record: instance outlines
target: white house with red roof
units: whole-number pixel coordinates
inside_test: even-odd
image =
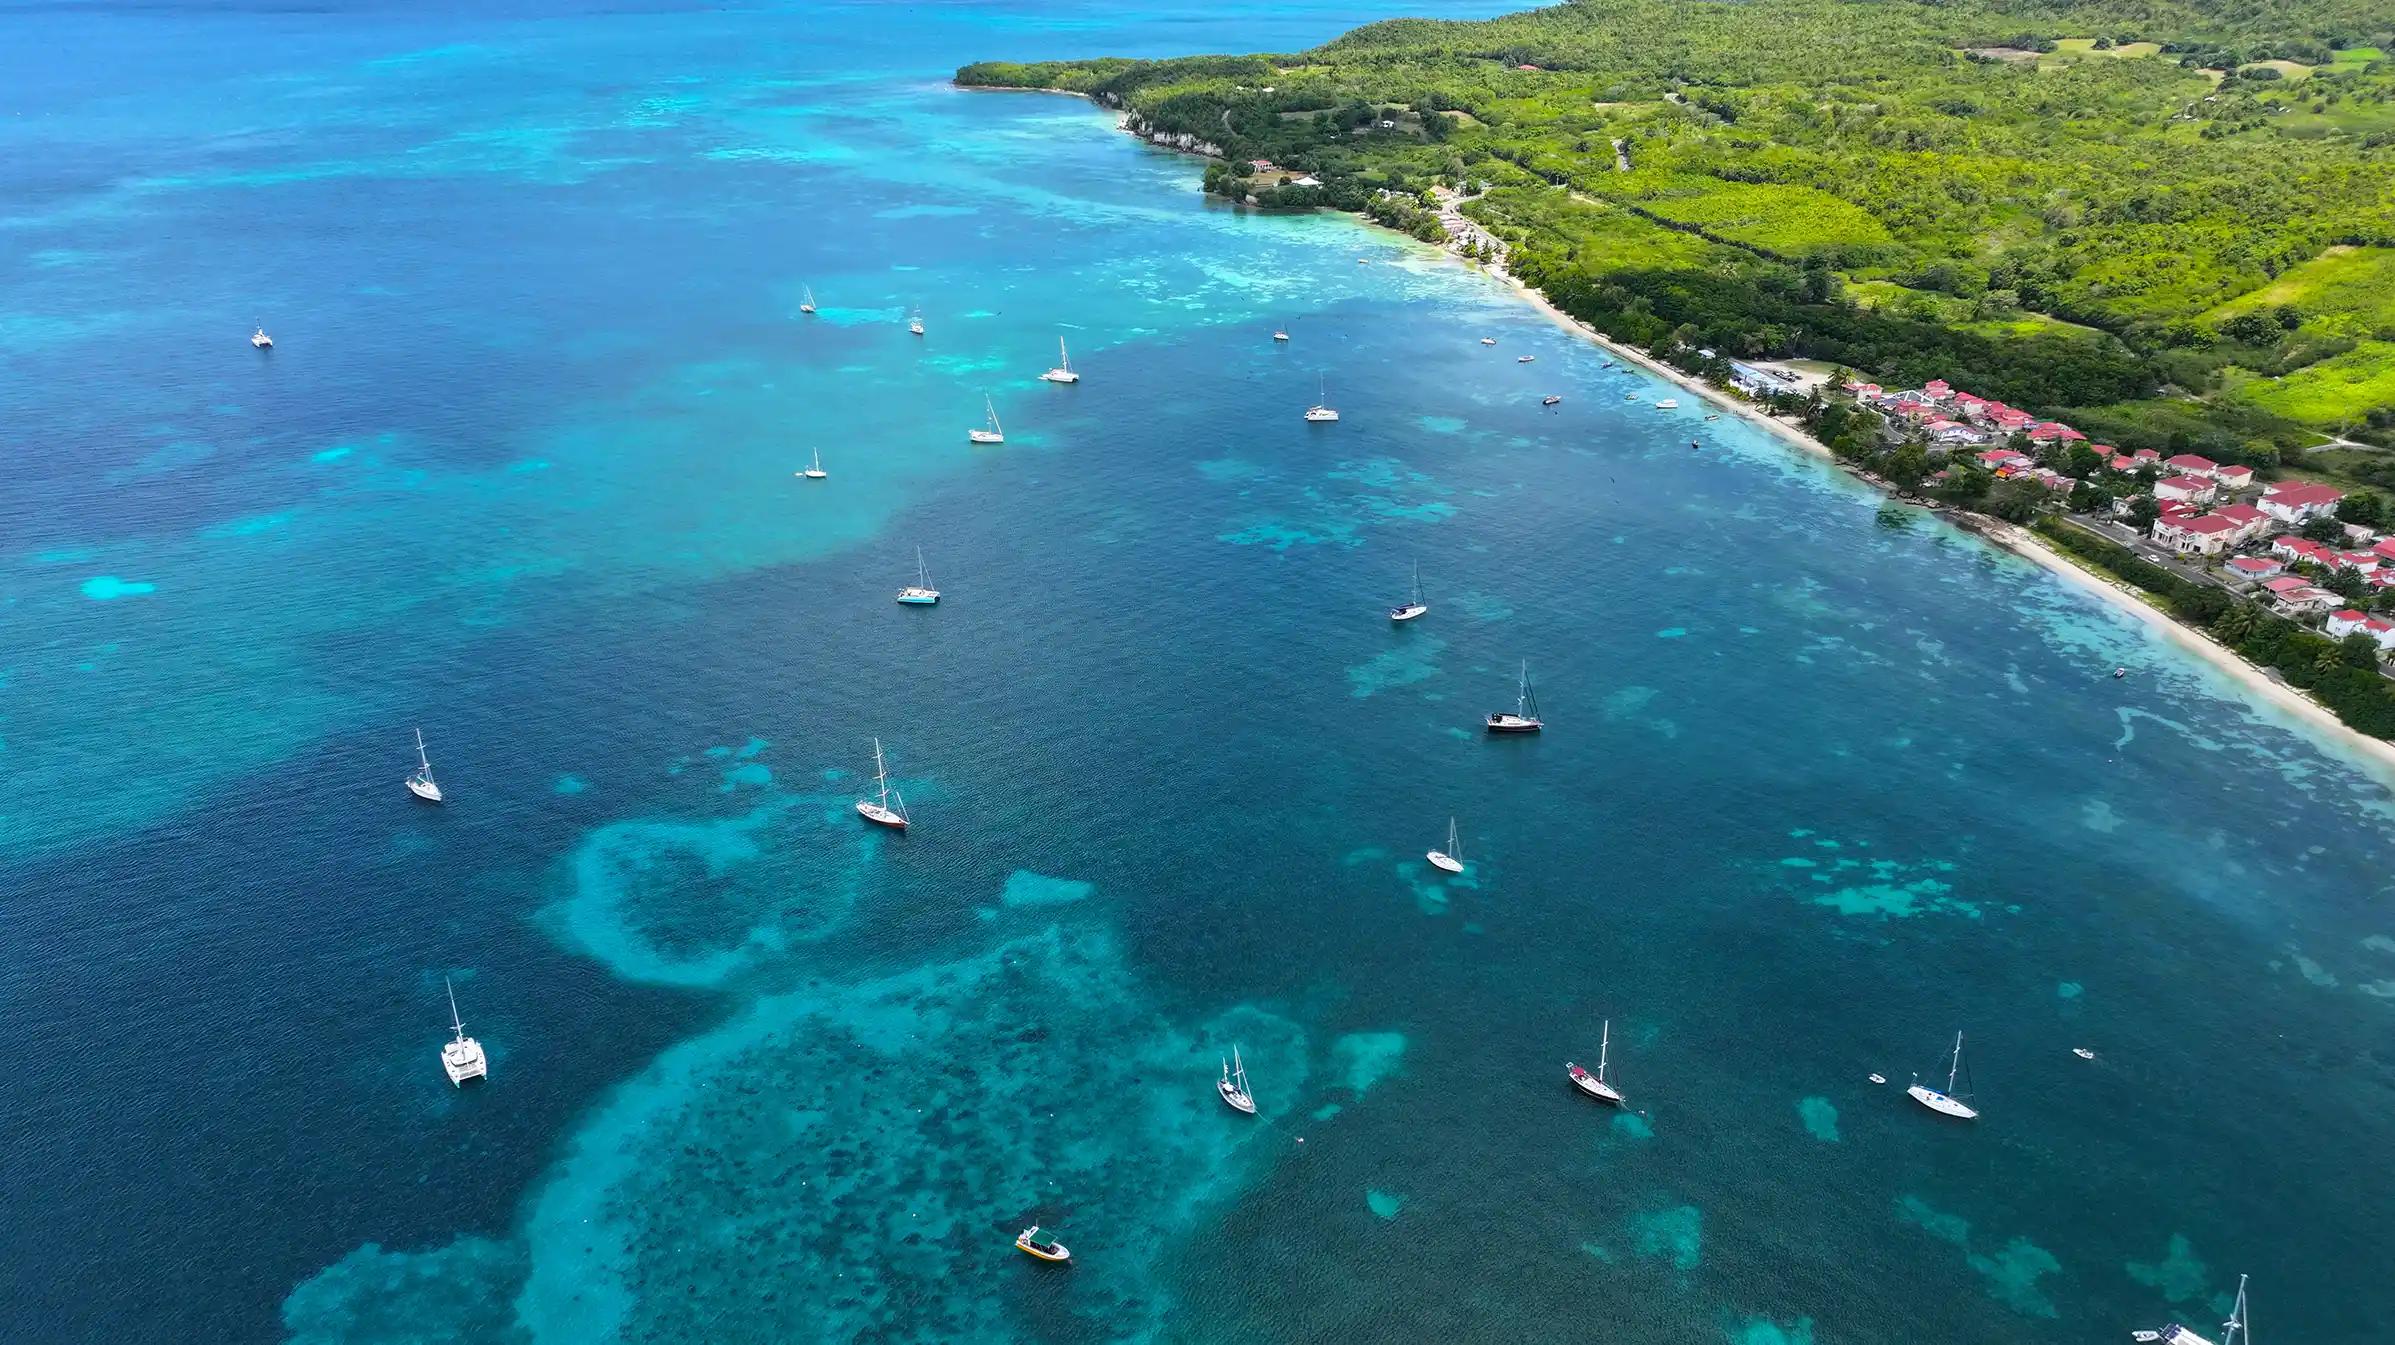
[[[2331,568],[2337,571],[2347,571],[2367,575],[2380,567],[2381,558],[2373,552],[2363,551],[2331,551],[2329,555]]]
[[[1965,423],[1943,417],[1930,420],[1924,428],[1926,435],[1933,445],[1949,447],[1964,446],[1985,443],[1989,436],[1985,431]]]
[[[2034,424],[2027,433],[2032,442],[2041,443],[2085,441],[2087,436],[2074,428],[2059,422],[2046,421]]]
[[[2211,556],[2221,554],[2233,543],[2237,525],[2216,515],[2209,514],[2176,519],[2158,518],[2152,529],[2154,539],[2182,554]]]
[[[2207,458],[2193,454],[2179,454],[2164,460],[2161,465],[2176,475],[2194,476],[2212,480],[2220,465]]]
[[[1926,383],[1920,391],[1928,399],[1934,401],[1944,401],[1953,392],[1946,380],[1938,379]]]
[[[2157,481],[2152,491],[2157,500],[2173,500],[2196,504],[2210,503],[2215,498],[2215,488],[2209,480],[2190,476],[2172,476]]]
[[[2268,557],[2240,556],[2227,560],[2225,567],[2234,577],[2251,581],[2258,581],[2283,575],[2286,563],[2278,559]]]
[[[2212,511],[2218,516],[2228,519],[2238,527],[2239,534],[2236,540],[2240,543],[2258,539],[2269,534],[2273,526],[2269,516],[2253,506],[2242,504],[2229,504]]]
[[[2266,514],[2293,527],[2315,518],[2329,516],[2344,497],[2342,492],[2332,487],[2308,483],[2280,482],[2266,487],[2259,506]]]
[[[2160,455],[2157,451],[2149,449],[2139,449],[2133,451],[2131,455],[2132,459],[2142,465],[2160,465]]]
[[[2033,465],[2034,460],[2024,453],[2008,448],[1986,450],[1976,455],[1981,465],[2000,475]]]
[[[2354,609],[2348,608],[2331,613],[2324,624],[2324,632],[2332,637],[2341,638],[2357,633],[2369,634],[2382,652],[2395,647],[2395,624]]]
[[[2271,547],[2272,553],[2290,562],[2303,562],[2324,566],[2330,565],[2331,552],[2317,543],[2290,534],[2277,537]]]
[[[2211,478],[2227,489],[2242,489],[2251,485],[2254,478],[2253,468],[2236,464],[2223,464],[2214,469]]]

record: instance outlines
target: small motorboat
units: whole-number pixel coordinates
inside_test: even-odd
[[[2115,680],[2119,680],[2125,678],[2127,671],[2125,667],[2117,667],[2112,675]]]
[[[254,349],[271,349],[274,341],[260,327],[254,331],[253,336],[249,339]]]
[[[1487,346],[1494,346],[1498,342],[1493,338],[1485,337],[1480,339],[1480,344]]]
[[[1717,421],[1720,417],[1718,413],[1705,415],[1705,420],[1709,422],[1713,421]]]
[[[1284,330],[1276,330],[1272,335],[1272,340],[1276,342],[1288,342],[1290,338],[1289,334]]]
[[[1051,1238],[1043,1241],[1039,1238],[1039,1225],[1034,1225],[1020,1232],[1014,1244],[1018,1249],[1040,1260],[1053,1263],[1063,1263],[1070,1261],[1070,1253],[1064,1244]]]
[[[1517,357],[1517,363],[1525,364],[1535,362],[1536,357],[1533,355],[1523,355]]]
[[[1698,440],[1692,439],[1689,446],[1693,450],[1701,450],[1702,446]]]
[[[1658,400],[1655,404],[1656,409],[1666,410],[1677,409],[1679,404],[1675,399],[1666,398]]]
[[[1560,404],[1562,398],[1558,395],[1548,395],[1542,399],[1542,405],[1550,407]]]
[[[2075,1047],[2071,1049],[2073,1055],[2083,1060],[2094,1060],[2097,1054],[2090,1049],[2082,1047]]]
[[[1875,1085],[1884,1085],[1887,1081],[1885,1077],[1875,1072],[1868,1075],[1869,1082]]]

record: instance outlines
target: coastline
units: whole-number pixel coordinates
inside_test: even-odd
[[[2390,787],[2395,787],[2395,743],[2357,731],[2304,691],[2276,679],[2205,633],[2159,610],[2138,595],[2090,571],[2045,544],[2029,531],[1990,517],[1961,511],[1935,510],[1952,523],[1956,514],[1971,521],[1956,527],[2029,562],[2163,634],[2177,646],[2210,664],[2258,703],[2285,712],[2301,727],[2314,730],[2324,747],[2344,749],[2349,759]],[[1853,470],[1802,429],[1741,398],[1607,336],[1561,309],[1542,293],[1514,276],[1501,259],[1485,264],[1470,262],[1450,247],[1426,243],[1446,257],[1489,274],[1559,328],[1600,347],[1618,359],[1666,381],[1824,461],[1891,498],[1898,498],[1878,479]],[[1116,128],[1156,147],[1205,159],[1204,153],[1136,134],[1125,121]],[[1076,91],[959,84],[963,89],[1055,93],[1095,100]],[[1361,215],[1352,215],[1364,225],[1418,240]]]

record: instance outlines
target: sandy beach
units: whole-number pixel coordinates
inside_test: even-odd
[[[2276,709],[2391,787],[2395,787],[2395,744],[2351,729],[2319,702],[2149,603],[2139,592],[2088,570],[2045,544],[2030,532],[1985,516],[1972,515],[1978,525],[1971,529],[1990,543],[2026,559],[2160,632],[2184,650],[2210,663],[2260,704]],[[1446,246],[1422,244],[1456,263],[1484,270],[1562,329],[1599,346],[1627,365],[1634,365],[1774,435],[1791,446],[1835,463],[1827,447],[1801,429],[1730,393],[1609,337],[1560,309],[1543,294],[1517,278],[1500,262],[1486,265],[1470,262]],[[1370,228],[1384,228],[1375,221],[1355,216]],[[1166,144],[1156,146],[1172,152],[1191,153]],[[1066,90],[1028,90],[1082,96]],[[1848,470],[1867,484],[1879,484]]]

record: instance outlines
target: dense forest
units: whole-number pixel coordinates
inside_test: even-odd
[[[959,83],[1081,91],[1124,110],[1136,129],[1186,137],[1215,155],[1206,189],[1263,205],[1341,207],[1438,239],[1434,207],[1451,199],[1505,248],[1511,270],[1602,331],[1651,349],[1819,359],[1909,384],[1935,377],[2071,422],[2122,447],[2190,448],[2267,467],[2334,437],[2395,447],[2395,59],[2395,6],[2359,0],[2100,0],[2096,3],[1874,0],[1575,0],[1558,6],[1481,22],[1403,20],[1369,25],[1303,54],[966,66]],[[2323,463],[2370,466],[2369,454],[2341,448]]]

